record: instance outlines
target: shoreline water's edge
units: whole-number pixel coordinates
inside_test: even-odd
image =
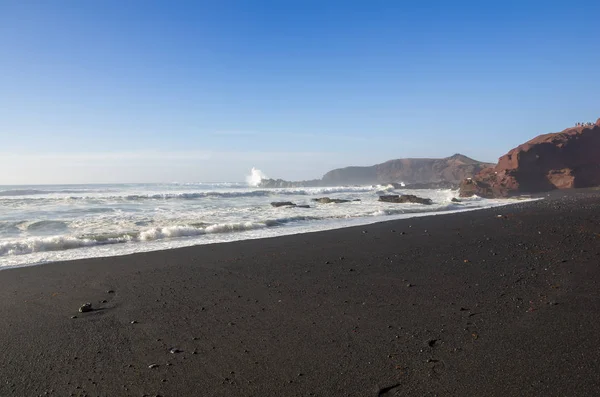
[[[51,263],[96,258],[118,257],[153,252],[166,251],[176,249],[206,245],[231,243],[239,241],[268,239],[289,236],[323,232],[347,228],[359,227],[368,225],[422,217],[439,216],[483,210],[493,208],[497,208],[543,199],[543,197],[532,198],[531,196],[514,197],[509,201],[484,207],[456,209],[448,209],[428,211],[405,212],[394,215],[384,215],[385,219],[377,219],[380,217],[364,217],[349,219],[344,222],[316,225],[313,230],[306,230],[296,231],[292,228],[288,229],[272,229],[272,235],[254,237],[250,236],[244,236],[244,231],[236,231],[231,240],[225,241],[214,241],[200,242],[191,240],[194,234],[186,237],[166,239],[165,240],[176,246],[165,248],[143,247],[139,246],[131,247],[123,253],[113,253],[107,252],[93,255],[77,257],[72,259],[61,259],[11,265],[2,265],[2,256],[0,256],[0,271],[15,268],[46,265]],[[131,239],[125,238],[117,242],[109,244],[100,244],[91,247],[102,249],[113,244],[129,244]],[[91,248],[84,246],[63,250],[71,252],[81,248]],[[249,232],[255,228],[249,228]],[[47,251],[39,251],[42,253]]]

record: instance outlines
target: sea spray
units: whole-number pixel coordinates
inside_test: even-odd
[[[253,167],[251,170],[251,174],[246,177],[246,180],[249,186],[253,186],[254,187],[259,186],[263,178],[264,179],[268,177],[259,169]]]

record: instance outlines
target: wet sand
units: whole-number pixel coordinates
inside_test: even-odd
[[[0,271],[0,396],[409,396],[590,396],[600,391],[600,191],[573,191],[555,194],[543,201],[472,212],[410,219],[316,233],[185,248],[118,257],[81,260]],[[79,314],[78,307],[90,301],[95,311]]]

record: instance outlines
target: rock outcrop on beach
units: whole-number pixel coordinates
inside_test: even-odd
[[[449,188],[456,187],[465,178],[473,176],[485,168],[494,165],[475,160],[460,154],[456,154],[450,157],[439,159],[411,158],[391,160],[384,163],[364,167],[355,166],[331,170],[324,175],[322,179],[303,181],[287,181],[280,179],[263,179],[258,187],[265,188],[284,188],[352,185],[366,185],[398,183],[402,182],[407,184],[406,188]]]
[[[347,203],[353,201],[362,201],[359,199],[350,200],[342,199],[338,199],[326,197],[321,197],[323,198],[314,198],[311,200],[322,204],[328,204],[333,203],[337,204],[342,203]]]
[[[279,207],[290,207],[288,206],[295,207],[296,205],[296,204],[292,202],[287,201],[285,202],[271,202],[271,206],[278,208]]]
[[[293,208],[310,208],[310,206],[305,204],[302,205],[287,201],[288,202],[271,202],[271,206],[275,207],[276,208],[282,207]]]
[[[581,125],[566,129],[560,132],[541,135],[513,149],[500,158],[497,166],[484,169],[475,176],[462,181],[460,187],[460,195],[464,197],[475,195],[488,198],[513,196],[524,193],[536,193],[560,189],[594,187],[600,185],[600,119],[594,124]]]
[[[420,204],[429,205],[433,204],[432,200],[428,198],[423,198],[413,195],[384,195],[379,197],[379,201],[383,202],[394,203],[416,203]]]

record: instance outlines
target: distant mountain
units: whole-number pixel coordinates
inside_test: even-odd
[[[337,169],[330,171],[323,176],[322,181],[326,183],[335,185],[344,184],[375,184],[401,182],[408,184],[417,184],[447,182],[457,184],[462,180],[475,175],[483,169],[495,165],[475,160],[461,154],[456,154],[450,157],[439,159],[411,158],[391,160],[383,163],[365,167],[349,167]]]
[[[459,154],[441,159],[433,159],[413,158],[392,160],[371,166],[354,166],[337,169],[328,172],[319,180],[293,182],[282,180],[264,179],[259,186],[269,188],[321,186],[385,184],[402,182],[409,185],[414,184],[423,187],[437,187],[457,185],[461,180],[474,176],[484,168],[494,166],[494,164],[481,162]]]

